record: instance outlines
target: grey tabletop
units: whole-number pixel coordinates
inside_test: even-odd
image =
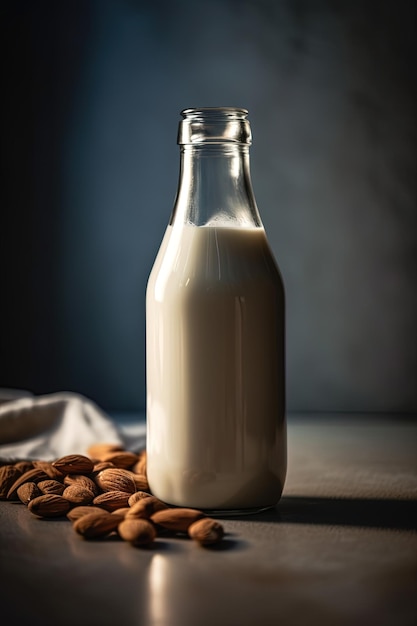
[[[212,626],[344,625],[413,626],[417,624],[417,421],[401,415],[288,415],[288,472],[283,497],[275,509],[247,517],[221,519],[227,535],[221,545],[208,549],[184,538],[159,538],[151,548],[137,548],[116,539],[88,541],[75,534],[68,519],[44,520],[36,518],[20,503],[0,502],[0,589],[3,625],[60,626]]]

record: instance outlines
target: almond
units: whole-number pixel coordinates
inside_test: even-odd
[[[126,451],[112,452],[104,455],[101,460],[105,462],[108,461],[114,464],[114,466],[123,469],[130,469],[138,460],[138,455],[132,452]]]
[[[152,504],[146,504],[149,498],[145,498],[140,500],[129,507],[128,513],[126,514],[126,518],[133,519],[150,519],[151,515],[154,513]]]
[[[151,516],[151,520],[156,524],[166,529],[178,532],[187,532],[190,526],[199,519],[205,517],[205,514],[200,510],[189,508],[167,508],[156,512]]]
[[[117,529],[119,524],[124,520],[121,516],[113,515],[106,513],[90,513],[92,514],[84,515],[78,519],[73,523],[73,527],[76,532],[84,537],[84,538],[89,539],[106,536]]]
[[[131,471],[132,471],[137,474],[141,474],[146,476],[146,463],[147,459],[146,455],[146,451],[143,451],[139,453],[138,457],[139,457],[137,462],[131,467]]]
[[[101,442],[103,443],[99,443],[93,444],[87,449],[87,454],[90,458],[100,460],[107,454],[114,452],[119,452],[124,450],[120,444],[116,444]]]
[[[94,495],[98,495],[98,488],[96,484],[92,479],[87,476],[80,474],[67,474],[64,479],[64,485],[68,486],[76,484],[90,490]]]
[[[37,483],[42,480],[48,479],[49,478],[45,472],[41,469],[35,468],[25,473],[18,477],[16,481],[11,486],[7,494],[7,500],[14,500],[18,499],[17,494],[17,489],[23,484],[27,482],[33,482]]]
[[[66,517],[72,522],[76,521],[76,520],[85,515],[91,514],[93,513],[98,514],[102,514],[106,515],[109,513],[102,508],[91,505],[83,505],[79,506],[76,506],[68,511]]]
[[[86,488],[83,485],[73,484],[64,489],[62,496],[66,499],[73,505],[88,505],[94,499],[95,495],[91,490]]]
[[[151,495],[153,495],[148,492],[139,490],[132,494],[129,498],[128,502],[129,506],[133,506],[134,503],[139,501],[142,499],[150,497]]]
[[[71,505],[70,502],[61,496],[54,494],[45,494],[47,495],[42,495],[35,498],[28,503],[28,510],[35,515],[41,517],[58,517],[66,515]]]
[[[99,495],[94,498],[93,503],[94,505],[99,506],[108,511],[113,511],[119,508],[123,508],[128,506],[129,493],[118,491],[109,491],[111,492],[106,492]]]
[[[104,469],[113,468],[115,467],[113,463],[108,462],[104,462],[100,461],[100,462],[94,464],[93,471],[93,475],[97,475],[96,474]]]
[[[15,468],[19,470],[22,474],[34,468],[34,464],[33,462],[28,460],[23,460],[25,461],[20,461],[14,464]]]
[[[36,483],[32,482],[28,482],[21,485],[17,490],[17,495],[19,499],[23,504],[28,505],[29,502],[38,496],[42,495],[41,492]]]
[[[211,518],[202,518],[191,524],[188,530],[188,535],[203,546],[216,544],[221,541],[224,535],[224,527],[218,522]]]
[[[150,489],[146,476],[139,474],[135,474],[131,472],[134,482],[135,482],[136,490],[150,492]]]
[[[151,544],[156,537],[156,531],[152,523],[144,519],[129,519],[125,518],[118,526],[118,533],[121,538],[135,546],[147,546]]]
[[[3,500],[7,498],[9,491],[12,486],[16,481],[22,474],[22,473],[15,465],[11,464],[7,464],[0,467],[0,499]]]
[[[127,513],[128,512],[130,511],[130,507],[122,507],[111,512],[112,515],[119,515],[125,518]]]
[[[154,496],[149,496],[149,497],[141,499],[132,505],[130,507],[125,517],[132,518],[149,518],[156,512],[168,508],[167,505]]]
[[[65,485],[58,481],[53,479],[46,479],[48,480],[39,481],[37,485],[39,490],[44,494],[49,493],[53,493],[61,496],[65,488]]]
[[[32,463],[35,468],[42,469],[50,479],[54,479],[60,481],[62,481],[64,477],[63,473],[53,466],[52,462],[42,461],[37,460]]]
[[[92,460],[86,456],[82,455],[73,454],[71,455],[67,455],[56,460],[52,462],[52,466],[54,467],[64,474],[68,473],[73,474],[88,474],[93,470],[94,464]]]
[[[131,472],[118,468],[109,468],[103,470],[96,475],[95,481],[102,491],[122,491],[132,495],[136,490],[136,485]]]

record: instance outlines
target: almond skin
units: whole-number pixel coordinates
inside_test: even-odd
[[[138,460],[138,455],[132,452],[126,451],[116,451],[104,455],[101,460],[105,462],[108,461],[114,464],[115,467],[122,469],[130,469]]]
[[[36,460],[32,463],[35,468],[42,469],[50,479],[54,479],[60,481],[64,480],[64,475],[56,468],[52,464],[52,462],[49,462]]]
[[[23,484],[27,482],[33,482],[37,483],[42,480],[49,479],[48,475],[41,469],[35,468],[21,475],[17,479],[10,488],[7,494],[7,500],[14,500],[18,499],[17,493],[17,489]]]
[[[17,490],[17,495],[19,499],[23,504],[28,505],[29,502],[42,494],[36,483],[32,482],[27,482],[20,486]]]
[[[56,460],[52,462],[52,466],[59,470],[62,474],[87,474],[93,471],[94,463],[89,457],[82,455],[71,454],[73,455],[67,455]]]
[[[135,474],[131,472],[134,482],[135,482],[136,490],[150,492],[150,489],[147,478],[145,475],[139,474]]]
[[[98,495],[98,488],[96,484],[92,479],[87,476],[80,474],[67,474],[64,479],[64,485],[68,486],[76,484],[77,485],[88,489],[96,495]]]
[[[39,490],[44,494],[50,493],[56,494],[61,496],[65,488],[65,485],[58,481],[53,479],[46,479],[48,480],[39,481],[37,485]]]
[[[131,519],[150,519],[151,515],[155,512],[152,505],[146,504],[149,498],[144,499],[140,500],[129,507],[129,509],[126,515],[126,518]]]
[[[96,483],[101,490],[106,492],[111,491],[122,491],[132,495],[136,490],[136,485],[131,472],[118,468],[109,468],[103,470],[96,475],[95,480]]]
[[[131,505],[126,515],[127,518],[139,518],[148,519],[155,513],[160,510],[168,509],[167,505],[154,496],[149,496],[149,497],[141,499]]]
[[[112,515],[118,515],[124,518],[125,518],[127,513],[130,511],[130,507],[122,507],[111,512]]]
[[[22,474],[21,470],[17,468],[12,464],[7,464],[0,467],[0,500],[4,500],[7,499],[7,496],[11,487]]]
[[[68,511],[66,517],[72,522],[76,521],[76,520],[85,515],[92,514],[92,513],[99,514],[103,514],[107,516],[108,512],[101,508],[93,505],[79,505],[81,506],[76,506]]]
[[[146,476],[146,463],[147,459],[146,455],[146,451],[142,451],[138,456],[139,457],[137,462],[132,466],[131,471],[132,471],[137,474],[141,474]]]
[[[90,458],[95,459],[101,461],[103,456],[110,453],[115,452],[123,451],[122,446],[118,444],[114,444],[110,443],[100,442],[101,443],[92,444],[87,450],[87,454]]]
[[[20,461],[16,463],[15,462],[14,467],[19,470],[22,474],[34,468],[34,463],[31,461]]]
[[[28,510],[35,515],[41,517],[60,517],[66,515],[71,505],[70,502],[61,496],[53,494],[45,494],[47,495],[42,495],[35,498],[28,503]]]
[[[195,522],[206,515],[200,510],[189,508],[179,508],[168,508],[155,512],[151,517],[151,521],[160,526],[166,529],[178,532],[187,532],[189,527]]]
[[[135,492],[135,493],[131,495],[128,501],[129,506],[133,506],[133,504],[141,500],[142,499],[149,497],[153,495],[148,492],[140,490]]]
[[[152,523],[144,519],[132,519],[125,518],[118,526],[118,533],[121,538],[135,546],[148,546],[156,539],[156,531]]]
[[[188,529],[188,536],[203,546],[209,545],[213,545],[220,542],[223,538],[224,534],[224,528],[220,523],[213,519],[208,517],[197,520]]]
[[[94,499],[95,495],[91,490],[86,488],[83,485],[73,484],[66,487],[62,494],[62,496],[66,499],[73,505],[88,505]]]
[[[107,536],[112,532],[116,530],[123,519],[123,517],[106,513],[90,513],[92,514],[84,515],[73,523],[74,530],[85,538],[90,539]]]
[[[106,492],[99,495],[94,498],[93,503],[94,505],[99,506],[108,511],[113,511],[119,508],[123,508],[128,506],[129,494],[125,492],[115,491]]]
[[[112,468],[116,467],[112,464],[113,463],[100,461],[96,463],[95,462],[92,474],[94,476],[104,469]]]

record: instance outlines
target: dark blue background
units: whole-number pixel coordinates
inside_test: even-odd
[[[2,2],[2,158],[0,256],[2,275],[0,317],[0,386],[24,388],[38,394],[62,390],[82,392],[108,410],[142,410],[145,405],[145,349],[144,302],[146,281],[170,215],[178,178],[179,155],[176,138],[180,109],[194,106],[235,106],[248,108],[254,139],[251,155],[253,185],[264,224],[284,278],[287,295],[287,385],[289,410],[417,411],[417,265],[415,79],[415,2],[407,1],[234,0],[143,2],[136,0]]]

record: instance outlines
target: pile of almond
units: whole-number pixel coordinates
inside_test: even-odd
[[[151,494],[146,473],[146,451],[136,454],[113,444],[101,443],[90,446],[86,455],[70,455],[51,461],[22,461],[0,466],[0,500],[21,501],[33,515],[39,518],[67,517],[75,532],[86,539],[103,538],[116,535],[135,546],[148,546],[160,536],[186,535],[202,546],[217,544],[224,538],[224,530],[221,524],[198,509],[175,507],[163,502]]]

